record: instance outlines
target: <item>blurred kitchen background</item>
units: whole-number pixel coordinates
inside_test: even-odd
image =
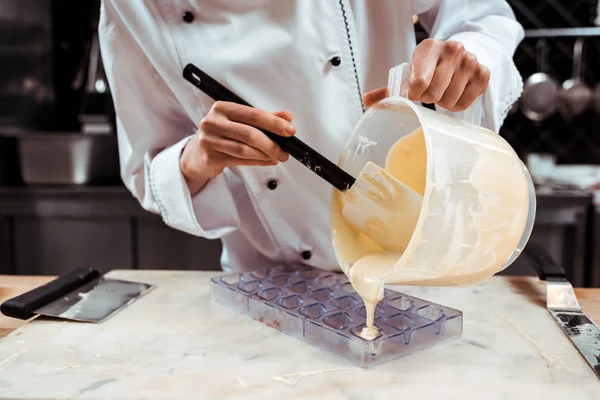
[[[166,227],[159,217],[143,210],[122,184],[119,175],[119,162],[111,95],[104,73],[96,34],[99,0],[0,0],[0,274],[59,274],[71,269],[90,266],[105,272],[118,268],[219,270],[220,243],[191,236]],[[526,92],[510,111],[501,132],[528,165],[536,183],[538,208],[532,241],[546,246],[557,260],[564,265],[574,286],[600,287],[600,21],[598,0],[509,0],[527,33],[514,58],[526,84]],[[566,81],[575,77],[578,87],[566,99],[559,101],[550,94]],[[531,268],[518,260],[502,274],[533,275]],[[420,40],[427,37],[417,22],[415,26]]]

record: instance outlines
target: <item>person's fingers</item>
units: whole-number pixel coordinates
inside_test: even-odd
[[[240,158],[214,149],[210,151],[210,158],[212,163],[219,166],[222,170],[227,167],[238,166],[272,166],[277,165],[279,161],[271,159],[250,159]]]
[[[250,160],[234,158],[229,159],[225,160],[228,166],[273,166],[278,164],[279,162],[275,160]]]
[[[485,86],[482,90],[482,85],[478,83],[469,82],[465,88],[460,98],[453,107],[449,110],[453,112],[457,112],[466,110],[485,89]]]
[[[408,86],[408,97],[410,100],[417,101],[421,99],[421,97],[429,87],[434,75],[435,70],[437,66],[439,58],[439,50],[436,45],[436,41],[432,39],[426,39],[419,44],[415,49],[410,67],[410,76]]]
[[[292,113],[286,110],[279,110],[281,111],[276,111],[272,113],[274,115],[284,119],[289,122],[291,123],[293,119],[293,117]],[[285,153],[283,157],[279,160],[283,162],[284,162],[288,160],[289,158],[289,154]]]
[[[273,141],[264,133],[256,128],[246,124],[234,122],[228,120],[221,122],[220,131],[220,135],[224,137],[251,147],[265,154],[273,159],[281,161],[287,161],[289,155],[285,152]]]
[[[485,91],[489,83],[490,77],[490,70],[485,66],[479,63],[476,56],[470,52],[466,52],[461,61],[460,67],[461,73],[470,77],[469,82],[466,86],[461,98],[457,101],[453,109],[461,111],[469,107],[476,98]]]
[[[273,115],[283,119],[291,123],[293,119],[291,112],[284,110],[280,110],[282,111],[276,111],[272,113]]]
[[[212,149],[219,152],[236,158],[248,160],[275,160],[272,156],[268,155],[261,151],[244,143],[226,138],[219,138],[213,143]]]
[[[463,94],[466,87],[469,82],[469,76],[464,74],[455,74],[451,80],[449,85],[445,91],[441,99],[436,103],[440,106],[450,111],[456,104]]]
[[[453,78],[454,72],[454,68],[447,62],[441,62],[435,70],[433,77],[428,87],[422,95],[419,100],[425,103],[431,104],[435,104],[439,102],[445,93]]]
[[[296,132],[295,126],[284,119],[262,110],[255,108],[228,102],[216,102],[212,107],[214,111],[225,116],[231,121],[248,125],[263,129],[281,136],[293,136]]]
[[[374,104],[388,96],[388,93],[387,88],[380,88],[368,92],[364,94],[362,100],[366,107],[370,107]]]

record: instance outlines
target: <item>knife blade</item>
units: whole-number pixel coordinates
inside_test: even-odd
[[[536,244],[529,243],[522,254],[534,269],[542,281],[546,281],[547,293],[547,309],[562,330],[585,359],[598,378],[600,378],[600,329],[597,324],[588,317],[581,309],[572,286],[567,279],[564,269],[554,261],[545,248]]]
[[[104,277],[98,270],[91,268],[82,268],[70,271],[43,285],[0,304],[0,312],[9,317],[26,320],[39,315],[74,321],[101,323],[126,307],[143,295],[151,290],[156,286],[148,284]]]

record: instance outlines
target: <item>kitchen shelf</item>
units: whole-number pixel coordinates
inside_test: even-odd
[[[600,27],[582,27],[580,28],[559,28],[537,29],[533,29],[525,30],[525,38],[537,38],[560,37],[600,37]]]
[[[529,29],[525,30],[525,38],[566,38],[573,37],[571,38],[600,37],[600,27],[581,27],[579,28],[555,28],[533,29]],[[429,37],[427,33],[418,31],[417,30],[416,35],[417,42],[423,40]]]

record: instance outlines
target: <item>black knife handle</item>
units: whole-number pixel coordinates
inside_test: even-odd
[[[555,261],[544,246],[533,243],[528,243],[524,249],[522,254],[528,262],[534,269],[538,275],[539,279],[544,280],[551,278],[555,280],[567,280],[565,270],[559,265]]]
[[[340,191],[344,191],[354,184],[355,178],[350,175],[299,139],[295,136],[291,137],[284,137],[268,131],[259,129],[265,134],[285,151],[308,168]],[[254,107],[248,103],[226,87],[192,64],[187,64],[183,71],[183,77],[210,97],[216,101],[222,101],[235,103],[250,107]]]
[[[26,320],[34,316],[37,309],[48,304],[61,297],[65,296],[79,287],[101,276],[98,270],[90,268],[78,269],[70,271],[47,283],[30,291],[8,300],[0,305],[0,310],[5,316]]]

